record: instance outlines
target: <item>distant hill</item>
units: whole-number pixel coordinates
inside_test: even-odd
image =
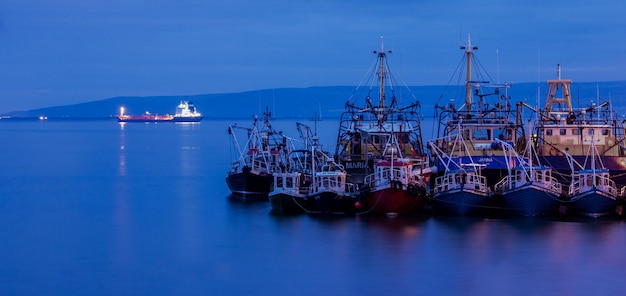
[[[337,118],[345,108],[347,100],[362,106],[367,90],[353,86],[330,86],[328,87],[287,88],[259,90],[235,93],[170,96],[132,97],[118,97],[76,104],[12,112],[2,115],[14,117],[31,117],[46,116],[50,118],[99,118],[114,117],[124,105],[127,114],[139,114],[147,111],[158,114],[173,113],[180,100],[193,101],[199,111],[205,114],[205,118],[223,119],[228,118],[246,118],[262,112],[267,106],[275,118],[307,118],[320,117]],[[619,114],[624,114],[626,109],[626,81],[614,82],[589,82],[572,84],[572,95],[576,105],[586,105],[597,96],[598,90],[603,101],[610,97]],[[443,105],[449,103],[450,99],[462,92],[462,87],[452,86],[410,86],[410,90],[421,103],[424,116],[433,116],[435,104]],[[535,105],[538,88],[537,83],[512,84],[508,91],[513,103],[524,100],[531,105]],[[399,99],[404,104],[414,101],[413,97],[402,95]],[[542,103],[545,99],[546,84],[542,83],[540,99]]]

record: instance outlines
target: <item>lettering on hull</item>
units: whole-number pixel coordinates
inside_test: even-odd
[[[345,168],[348,169],[367,169],[368,167],[367,162],[363,161],[361,162],[346,162],[345,164]]]

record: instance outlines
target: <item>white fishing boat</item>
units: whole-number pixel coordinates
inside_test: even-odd
[[[505,153],[508,170],[508,175],[494,186],[495,193],[501,196],[507,212],[522,216],[532,216],[552,214],[557,214],[561,203],[565,202],[562,188],[562,184],[558,182],[556,178],[552,176],[553,172],[552,168],[540,164],[536,156],[534,145],[529,141],[523,154],[519,155],[511,145],[503,141],[498,141]]]
[[[436,139],[450,144],[450,151],[455,151],[453,156],[431,144],[433,151],[443,168],[442,175],[436,177],[433,193],[430,199],[434,214],[473,215],[486,213],[489,207],[488,201],[492,197],[493,193],[487,184],[487,178],[481,174],[486,165],[484,164],[475,163],[467,145],[463,138],[462,133],[454,135],[449,135],[449,139]],[[469,161],[467,163],[463,162],[465,160]]]
[[[343,166],[335,162],[333,158],[321,150],[317,136],[310,133],[310,127],[297,123],[299,130],[304,141],[304,149],[292,151],[287,158],[288,164],[282,172],[274,173],[274,184],[268,196],[272,207],[272,214],[296,214],[300,213],[317,214],[349,215],[357,213],[360,209],[359,191],[357,185],[347,182],[348,176]]]
[[[621,215],[621,209],[622,201],[615,182],[611,178],[609,170],[604,165],[595,145],[597,139],[593,134],[584,138],[588,144],[588,150],[586,158],[582,164],[577,163],[573,157],[566,152],[561,151],[567,158],[572,171],[571,182],[569,189],[569,198],[568,211],[575,214],[580,214],[595,218],[608,215],[617,214]]]

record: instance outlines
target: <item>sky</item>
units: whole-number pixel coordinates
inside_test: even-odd
[[[360,0],[228,0],[119,0],[97,1],[75,0],[0,0],[0,113],[93,101],[120,96],[190,95],[291,87],[358,85],[375,59],[371,51],[379,48],[383,37],[385,48],[394,50],[388,60],[407,85],[444,85],[448,84],[463,53],[459,48],[470,36],[472,44],[479,47],[476,55],[492,77],[500,82],[535,82],[556,78],[556,65],[561,64],[564,78],[585,82],[626,80],[626,1],[542,0],[519,1],[505,0],[390,0],[382,1]]]

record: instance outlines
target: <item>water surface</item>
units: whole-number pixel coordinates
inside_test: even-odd
[[[0,275],[0,295],[376,295],[548,295],[623,295],[623,271],[626,260],[626,226],[623,221],[582,220],[568,221],[533,218],[488,219],[422,216],[389,218],[360,216],[328,219],[308,216],[277,217],[269,214],[269,202],[231,199],[224,180],[230,161],[227,125],[234,122],[246,125],[246,120],[229,121],[205,120],[199,124],[120,124],[110,121],[67,122],[62,121],[0,122]],[[323,143],[329,146],[336,140],[338,123],[325,120],[316,124]],[[294,121],[276,121],[276,127],[296,136]]]

